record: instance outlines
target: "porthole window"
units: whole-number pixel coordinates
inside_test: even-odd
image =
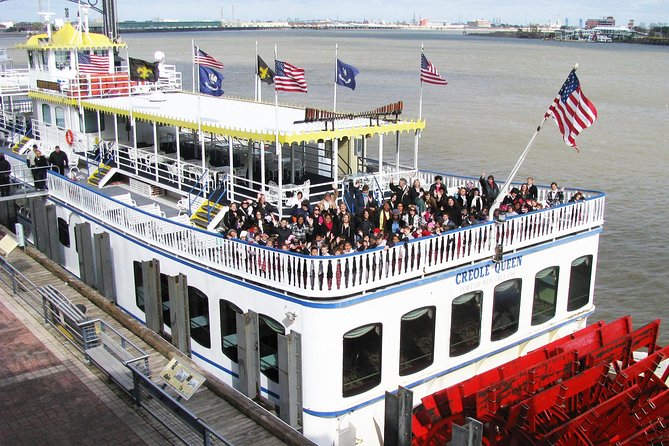
[[[400,343],[400,357],[399,372],[402,377],[424,369],[433,363],[434,355],[435,321],[435,307],[425,307],[410,312],[403,315],[401,320]]]
[[[142,263],[138,261],[133,261],[133,269],[135,288],[136,306],[143,312],[145,311],[144,296],[144,288],[142,268]]]
[[[520,308],[522,283],[521,279],[514,279],[503,282],[495,287],[493,305],[491,341],[495,341],[507,338],[518,331]]]
[[[260,368],[261,372],[271,380],[278,383],[279,374],[278,363],[278,341],[277,334],[285,335],[285,328],[281,323],[268,316],[263,315],[259,315],[259,340]]]
[[[538,325],[550,320],[556,315],[558,282],[559,276],[559,267],[555,266],[543,270],[537,273],[535,277],[535,282],[533,300],[531,325]]]
[[[571,267],[567,308],[568,311],[573,311],[584,307],[589,301],[592,272],[593,256],[589,255],[578,258],[572,262]]]
[[[451,311],[450,356],[454,357],[462,355],[476,349],[480,344],[481,332],[482,300],[482,291],[476,291],[461,295],[453,300]]]
[[[62,245],[66,247],[70,247],[70,240],[69,225],[66,220],[62,218],[57,219],[58,224],[58,228],[59,240]]]
[[[243,314],[240,308],[230,302],[220,299],[219,304],[221,327],[221,342],[223,354],[234,362],[238,362],[237,319],[236,321],[237,314]]]
[[[188,285],[189,310],[190,320],[191,338],[203,347],[210,348],[211,346],[209,309],[207,296],[199,289]]]
[[[362,393],[377,386],[381,382],[382,338],[382,324],[369,324],[352,330],[343,335],[343,396],[348,397]]]

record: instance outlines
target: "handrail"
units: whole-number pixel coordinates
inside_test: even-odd
[[[218,271],[267,287],[267,283],[273,283],[277,292],[296,295],[306,299],[325,299],[349,296],[396,284],[473,262],[493,257],[497,242],[503,242],[505,250],[516,250],[602,226],[604,217],[604,194],[599,193],[581,202],[568,204],[509,218],[504,222],[490,222],[417,239],[388,248],[379,248],[345,255],[325,257],[305,255],[282,251],[236,240],[225,239],[221,235],[202,230],[151,214],[109,198],[81,183],[73,182],[53,172],[49,172],[48,183],[51,198],[62,202],[149,245],[205,266],[211,270]]]

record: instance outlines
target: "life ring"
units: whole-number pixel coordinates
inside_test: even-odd
[[[68,145],[73,145],[74,139],[74,135],[71,129],[68,129],[65,134],[65,139]]]

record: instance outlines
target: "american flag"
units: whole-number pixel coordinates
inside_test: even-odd
[[[447,81],[441,77],[436,68],[427,59],[422,53],[421,55],[421,81],[427,83],[439,85],[446,85]]]
[[[292,65],[286,62],[275,60],[275,76],[274,78],[276,91],[301,92],[307,92],[307,83],[305,77],[305,70]]]
[[[109,73],[109,55],[98,55],[78,52],[78,65],[79,73],[86,74],[105,74]]]
[[[208,67],[216,69],[224,69],[224,64],[208,54],[200,49],[194,46],[194,63],[199,65]]]
[[[566,144],[578,150],[576,146],[575,138],[581,131],[594,123],[597,117],[597,111],[594,105],[582,92],[579,81],[573,69],[567,79],[561,88],[545,115],[546,119],[551,115],[557,124]]]

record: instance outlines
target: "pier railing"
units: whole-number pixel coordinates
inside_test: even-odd
[[[372,249],[347,255],[325,257],[302,255],[268,248],[220,236],[153,215],[103,195],[81,184],[74,182],[51,172],[48,177],[50,196],[80,210],[84,213],[156,248],[198,263],[207,267],[268,288],[270,283],[277,291],[311,299],[320,299],[350,296],[401,283],[486,258],[492,258],[498,245],[502,245],[504,251],[512,251],[600,227],[604,218],[604,194],[593,194],[584,201],[566,204],[509,218],[505,221],[489,222],[417,239],[390,247]]]

